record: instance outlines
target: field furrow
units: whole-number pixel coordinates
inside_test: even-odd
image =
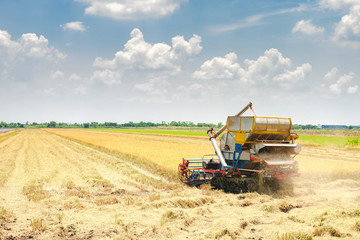
[[[24,144],[26,139],[22,137],[22,133],[20,134],[12,137],[11,140],[9,139],[0,143],[0,186],[2,186],[7,180],[11,173],[15,168],[16,162],[15,160],[21,150],[23,151]]]

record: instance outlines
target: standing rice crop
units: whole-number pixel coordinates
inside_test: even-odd
[[[105,148],[117,152],[142,158],[160,166],[166,170],[173,172],[177,171],[178,164],[181,162],[182,158],[201,158],[204,153],[214,153],[212,146],[206,138],[179,137],[165,136],[157,136],[138,134],[132,134],[117,132],[111,132],[93,131],[74,129],[48,129],[47,131],[54,133],[58,135],[81,141],[99,147]]]

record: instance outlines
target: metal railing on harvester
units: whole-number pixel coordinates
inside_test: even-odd
[[[199,185],[206,182],[209,182],[213,176],[210,177],[208,171],[204,171],[203,165],[203,160],[210,159],[210,158],[207,157],[214,156],[218,156],[215,154],[206,154],[200,159],[187,159],[183,158],[183,160],[182,164],[179,164],[178,171],[179,177],[181,181],[187,184],[192,185]],[[214,159],[215,158],[211,158],[214,160],[219,160],[218,158]]]

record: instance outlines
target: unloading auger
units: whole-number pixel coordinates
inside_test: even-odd
[[[222,189],[226,192],[238,193],[252,191],[256,191],[264,184],[274,186],[292,177],[299,176],[297,162],[293,159],[301,150],[301,146],[294,142],[299,136],[295,133],[291,132],[292,124],[291,118],[269,117],[263,117],[257,116],[252,108],[251,102],[237,114],[233,116],[228,116],[225,126],[216,132],[212,128],[207,131],[208,136],[215,150],[215,154],[206,154],[200,159],[183,159],[181,164],[177,167],[180,180],[186,184],[198,186],[202,184],[210,182],[213,188],[218,189]],[[249,108],[253,112],[254,116],[242,116]],[[221,133],[220,146],[218,145],[217,138]]]

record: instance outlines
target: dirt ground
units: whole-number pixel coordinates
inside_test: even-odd
[[[40,130],[27,129],[0,143],[0,239],[170,239],[281,239],[284,233],[296,235],[311,236],[315,239],[329,239],[333,238],[360,239],[360,181],[355,179],[329,179],[303,176],[294,180],[294,194],[281,196],[252,193],[237,195],[210,190],[208,185],[198,188],[187,187],[176,181],[168,181],[110,153]],[[346,150],[338,150],[309,147],[304,147],[303,154],[298,156],[300,167],[302,162],[316,161],[320,150],[322,159],[340,160],[341,156],[347,154]],[[350,164],[359,162],[359,157],[348,154],[351,158]],[[304,169],[311,167],[306,165]]]

